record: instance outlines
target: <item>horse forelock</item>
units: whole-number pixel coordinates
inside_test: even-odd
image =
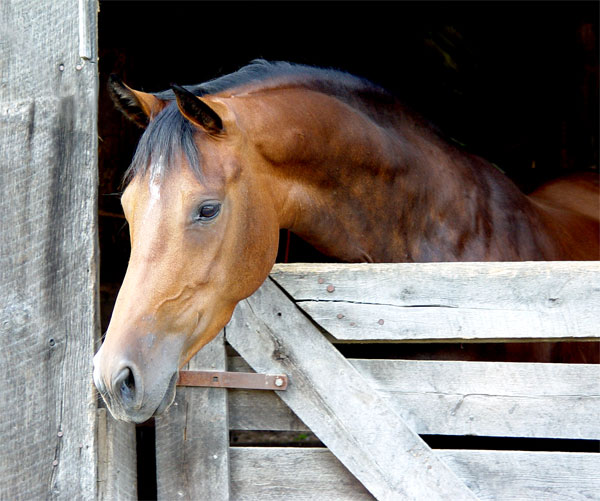
[[[201,180],[202,176],[199,151],[194,140],[195,127],[180,113],[175,101],[168,105],[151,121],[140,140],[130,166],[125,175],[125,183],[130,182],[134,177],[148,175],[155,181],[163,179],[165,174],[176,166],[178,162],[185,160],[196,176]]]

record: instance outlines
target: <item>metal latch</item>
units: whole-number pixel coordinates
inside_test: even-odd
[[[204,371],[180,371],[177,386],[217,387],[222,388],[244,389],[265,390],[275,390],[279,391],[286,390],[288,383],[288,377],[285,375],[272,375],[253,373],[216,371],[218,372]]]

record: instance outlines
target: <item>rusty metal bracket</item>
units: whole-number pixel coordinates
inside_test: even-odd
[[[274,390],[281,391],[286,390],[288,383],[288,377],[285,375],[272,375],[253,373],[234,372],[188,371],[180,371],[177,386],[211,387],[241,389],[268,390]]]

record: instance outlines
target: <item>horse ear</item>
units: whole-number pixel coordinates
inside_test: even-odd
[[[151,94],[134,90],[129,87],[115,74],[110,74],[108,86],[110,95],[117,107],[122,112],[139,126],[145,128],[148,124],[169,102],[162,100]]]
[[[223,124],[219,115],[203,100],[184,88],[172,83],[171,87],[175,95],[180,112],[190,121],[203,129],[208,133],[212,135],[220,135],[223,131]]]

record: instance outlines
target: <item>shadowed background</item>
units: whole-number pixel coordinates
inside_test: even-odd
[[[172,81],[183,85],[198,83],[236,70],[255,58],[281,60],[340,69],[369,79],[393,92],[468,149],[492,161],[527,192],[549,179],[578,170],[598,170],[598,2],[417,2],[100,2],[99,30],[101,94],[100,99],[100,228],[103,283],[120,283],[126,267],[128,252],[128,232],[122,219],[119,198],[122,177],[132,157],[141,130],[116,111],[106,92],[106,79],[110,73],[118,73],[130,87],[147,91],[165,90]],[[325,259],[294,237],[288,254],[291,261]]]

